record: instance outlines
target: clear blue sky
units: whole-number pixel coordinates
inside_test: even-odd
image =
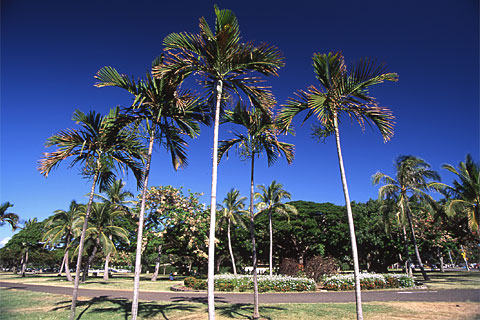
[[[248,1],[216,1],[220,7],[232,9],[236,13],[244,41],[266,42],[278,46],[286,58],[286,65],[278,78],[267,79],[281,105],[295,91],[316,83],[311,62],[312,54],[341,50],[350,63],[368,55],[386,63],[389,71],[399,73],[400,82],[378,85],[373,92],[381,104],[392,109],[396,118],[395,137],[385,145],[378,131],[367,129],[364,135],[358,126],[344,118],[341,131],[346,171],[352,200],[363,201],[376,197],[378,188],[371,186],[371,175],[378,170],[393,175],[393,161],[399,154],[412,154],[423,158],[439,171],[445,183],[451,183],[452,177],[440,168],[443,163],[457,164],[470,152],[479,161],[479,6],[477,0],[375,1]],[[12,210],[25,220],[36,217],[41,221],[57,209],[67,209],[71,199],[86,203],[90,183],[79,176],[77,168],[67,169],[67,162],[45,179],[36,170],[37,162],[41,157],[46,139],[60,130],[75,126],[71,119],[74,110],[106,112],[111,106],[129,105],[132,97],[116,88],[95,88],[93,75],[103,66],[110,65],[129,75],[142,77],[153,59],[162,52],[162,39],[171,32],[198,32],[198,19],[204,15],[211,26],[214,22],[213,1],[9,1],[1,1],[1,178],[0,202],[11,201],[15,206]],[[274,178],[292,193],[293,199],[344,204],[333,136],[324,144],[315,142],[310,135],[311,122],[302,127],[296,126],[296,136],[282,138],[296,145],[296,160],[289,167],[282,158],[269,169],[264,159],[257,161],[256,184],[269,184]],[[189,167],[178,172],[174,171],[164,150],[158,149],[154,156],[150,185],[171,185],[205,193],[202,202],[210,202],[212,128],[204,127],[198,139],[191,141],[189,149]],[[218,197],[220,201],[232,186],[248,196],[249,165],[232,156],[219,167]],[[12,234],[7,225],[0,228],[0,241]],[[220,139],[229,138],[227,127],[221,128]],[[128,181],[128,188],[136,194],[132,175]]]

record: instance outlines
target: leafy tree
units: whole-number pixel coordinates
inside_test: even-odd
[[[268,214],[269,222],[270,245],[269,266],[270,276],[274,275],[273,274],[273,234],[272,213],[277,213],[285,215],[293,214],[297,214],[297,210],[294,206],[287,204],[281,202],[286,199],[291,199],[291,194],[284,189],[282,184],[278,183],[274,180],[268,187],[261,185],[257,186],[263,193],[255,193],[255,196],[260,202],[256,204],[260,211],[256,214]]]
[[[426,192],[429,187],[428,180],[439,180],[440,177],[436,171],[430,169],[430,165],[422,159],[409,155],[407,156],[400,156],[395,160],[396,177],[393,178],[383,173],[379,172],[373,175],[373,184],[384,184],[379,188],[378,197],[379,201],[386,199],[394,199],[396,202],[401,221],[406,217],[408,222],[417,260],[425,280],[430,280],[424,269],[417,243],[414,226],[412,220],[412,214],[410,204],[410,197],[421,200],[428,201],[433,200]]]
[[[262,153],[265,153],[269,167],[283,154],[289,164],[293,161],[294,151],[294,145],[278,141],[277,137],[278,133],[273,117],[271,115],[263,113],[259,108],[252,107],[251,111],[239,103],[233,111],[226,111],[224,117],[224,122],[240,125],[246,130],[246,134],[235,133],[235,138],[221,141],[218,150],[219,161],[234,145],[242,159],[251,161],[250,188],[250,230],[252,245],[253,273],[254,293],[254,312],[253,317],[256,318],[258,314],[258,294],[257,271],[257,259],[255,239],[254,212],[254,178],[255,158],[259,158]]]
[[[29,252],[30,246],[39,244],[37,243],[33,243],[29,241],[21,243],[23,244],[22,256],[21,265],[21,276],[25,278],[25,272],[29,257]],[[37,224],[38,222],[37,218],[30,218],[29,220],[24,223],[24,229],[30,228]]]
[[[130,169],[136,177],[138,186],[141,185],[142,167],[140,161],[143,161],[144,150],[136,135],[126,127],[124,122],[118,121],[120,111],[116,108],[111,110],[107,116],[103,116],[93,111],[86,114],[76,109],[72,120],[82,126],[78,130],[68,129],[50,137],[46,143],[46,147],[57,147],[56,152],[44,153],[44,157],[40,161],[38,169],[45,177],[64,160],[71,158],[70,168],[77,164],[82,165],[82,175],[93,180],[81,233],[72,300],[70,320],[74,320],[83,251],[86,231],[96,185],[98,184],[100,191],[106,190],[109,185],[115,180],[114,166],[123,170]]]
[[[53,247],[63,242],[64,250],[62,265],[64,267],[66,275],[68,281],[74,281],[70,273],[69,260],[69,252],[74,236],[74,224],[80,213],[80,205],[74,200],[72,200],[68,211],[62,210],[58,210],[54,211],[54,215],[48,218],[45,224],[46,233],[44,235],[42,240],[45,241],[45,245]],[[59,275],[62,272],[62,268],[59,269]]]
[[[455,174],[458,178],[453,181],[453,187],[447,187],[447,189],[453,193],[454,199],[450,200],[447,205],[447,212],[451,214],[456,213],[464,213],[467,215],[469,228],[473,231],[479,231],[480,211],[480,165],[474,161],[471,155],[467,153],[465,162],[460,162],[457,169],[449,164],[445,164],[441,167]]]
[[[352,246],[352,254],[354,265],[357,319],[363,319],[357,251],[353,218],[340,143],[340,139],[338,122],[341,114],[346,114],[351,118],[356,120],[363,129],[366,123],[376,126],[380,131],[385,141],[389,140],[393,134],[393,116],[389,108],[379,107],[377,102],[369,93],[369,87],[387,81],[397,81],[398,75],[394,73],[385,73],[384,65],[378,65],[374,60],[364,59],[352,66],[348,73],[342,53],[338,52],[325,54],[314,54],[313,59],[314,70],[321,87],[310,86],[306,91],[297,91],[297,98],[290,98],[279,115],[279,121],[285,129],[289,128],[294,117],[304,110],[308,110],[305,120],[315,115],[319,123],[314,132],[315,136],[322,140],[331,134],[335,135],[340,171],[347,210],[348,221]]]
[[[13,207],[13,204],[12,204],[8,202],[5,202],[0,205],[0,226],[2,226],[6,223],[10,224],[12,231],[15,231],[17,227],[19,219],[18,215],[14,213],[7,213],[8,208]]]
[[[276,75],[279,68],[284,65],[282,56],[276,47],[265,44],[256,47],[252,42],[246,43],[241,42],[239,25],[236,17],[232,11],[225,9],[221,10],[215,5],[216,19],[214,33],[204,18],[200,18],[200,34],[182,33],[173,33],[167,36],[163,42],[168,53],[163,64],[154,68],[154,75],[161,78],[166,74],[183,74],[187,76],[196,74],[202,77],[202,83],[205,89],[208,100],[213,107],[215,103],[214,114],[214,135],[212,163],[212,177],[209,246],[208,288],[208,301],[209,319],[213,320],[215,316],[214,305],[214,267],[216,203],[218,134],[221,108],[228,98],[244,93],[253,106],[264,110],[268,113],[274,99],[270,91],[262,85],[260,77],[251,75],[252,72],[258,72],[264,75]],[[254,309],[254,319],[259,317],[258,310]]]
[[[221,225],[227,224],[227,229],[228,247],[231,259],[232,267],[234,275],[237,275],[237,272],[232,248],[231,235],[231,225],[238,225],[242,227],[246,227],[242,219],[242,214],[245,213],[244,207],[245,207],[244,201],[246,200],[246,197],[240,197],[240,193],[239,190],[231,189],[223,201],[223,205],[220,211],[220,217],[218,220],[218,226],[223,226]]]
[[[148,150],[144,175],[142,194],[140,206],[136,253],[134,287],[132,307],[132,320],[137,319],[138,309],[139,283],[141,267],[141,245],[143,236],[145,205],[148,182],[150,172],[153,147],[156,142],[165,147],[169,151],[174,169],[176,170],[187,163],[186,147],[187,143],[182,136],[187,135],[192,138],[197,136],[200,130],[198,121],[208,123],[208,119],[204,114],[203,106],[196,95],[186,92],[181,92],[177,89],[185,77],[180,74],[171,75],[154,78],[147,72],[145,79],[136,81],[130,80],[128,76],[119,74],[113,67],[104,67],[97,73],[96,78],[100,81],[95,85],[98,87],[113,86],[121,88],[133,94],[135,98],[132,107],[127,109],[131,119],[138,123],[143,122],[148,142]],[[162,63],[162,58],[158,58],[153,61],[152,66],[154,68]]]

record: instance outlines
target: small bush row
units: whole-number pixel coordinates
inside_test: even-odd
[[[289,277],[290,276],[268,276],[258,275],[258,288],[259,292],[276,291],[274,292],[309,291],[316,291],[316,284],[313,279]],[[240,275],[236,276],[226,274],[228,275],[216,275],[214,281],[216,291],[238,291],[243,292],[253,290],[253,276],[249,275]],[[204,279],[199,279],[192,277],[187,277],[184,281],[184,285],[191,288],[199,290],[203,290],[207,288],[207,281]]]
[[[405,288],[414,286],[414,279],[404,274],[376,274],[362,273],[360,276],[360,285],[362,290],[380,289],[387,288]],[[355,286],[354,274],[348,274],[346,275],[337,275],[325,278],[323,283],[325,289],[338,291],[341,290],[353,290]]]

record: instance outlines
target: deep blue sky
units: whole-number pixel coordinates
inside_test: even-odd
[[[378,131],[367,129],[364,135],[358,126],[345,118],[340,129],[351,200],[364,201],[377,196],[377,187],[371,186],[371,175],[378,170],[393,175],[393,160],[400,154],[412,154],[423,158],[439,171],[445,183],[451,183],[452,177],[440,168],[443,163],[459,164],[469,152],[479,161],[479,6],[476,0],[442,1],[308,1],[298,0],[281,3],[277,1],[216,1],[220,7],[232,9],[236,13],[244,41],[266,42],[278,46],[287,59],[279,77],[267,79],[280,105],[295,91],[316,83],[311,62],[312,54],[341,50],[349,63],[366,56],[373,57],[388,64],[388,71],[399,73],[400,82],[379,85],[372,91],[381,104],[392,109],[396,118],[395,137],[385,145]],[[36,216],[41,221],[57,209],[67,209],[72,198],[85,203],[90,184],[80,176],[76,168],[67,169],[67,162],[45,179],[36,170],[37,162],[41,157],[46,139],[60,130],[75,126],[71,119],[74,110],[105,112],[114,105],[129,105],[131,97],[118,88],[93,88],[95,72],[108,64],[127,74],[142,77],[153,59],[162,52],[162,39],[171,32],[198,32],[198,19],[204,15],[211,26],[214,22],[213,1],[40,1],[6,0],[1,2],[1,178],[0,201],[15,203],[13,210],[25,220]],[[269,184],[274,178],[291,192],[293,199],[344,204],[333,136],[324,144],[315,142],[310,135],[310,123],[296,127],[296,137],[281,137],[296,145],[296,160],[289,167],[282,158],[269,169],[264,159],[257,161],[256,184]],[[209,203],[210,189],[212,128],[205,127],[198,139],[191,141],[189,149],[189,167],[178,172],[174,171],[164,150],[159,149],[154,155],[150,185],[171,185],[206,194],[201,200]],[[236,187],[247,196],[249,183],[249,165],[232,155],[219,166],[218,200],[222,200],[229,188]],[[0,241],[13,233],[5,226],[0,228]],[[228,138],[228,130],[221,127],[220,139]],[[133,176],[127,186],[135,193]]]

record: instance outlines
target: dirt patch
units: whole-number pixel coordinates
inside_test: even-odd
[[[403,302],[384,302],[380,303],[368,303],[374,305],[376,304],[384,306],[389,306],[396,311],[388,316],[388,319],[420,319],[424,320],[449,319],[460,319],[464,320],[471,319],[480,319],[480,303],[464,302],[411,302],[407,303]],[[369,319],[386,319],[384,314],[370,316]]]

